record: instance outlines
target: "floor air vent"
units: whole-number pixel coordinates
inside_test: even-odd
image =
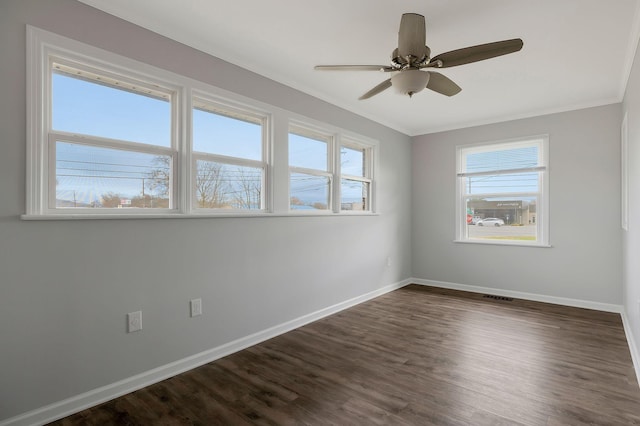
[[[513,298],[500,296],[492,295],[487,295],[489,294],[485,295],[484,294],[483,298],[487,298],[496,300],[505,301],[513,301]]]

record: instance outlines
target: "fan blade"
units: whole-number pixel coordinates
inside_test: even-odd
[[[316,70],[341,71],[375,71],[388,72],[395,71],[394,67],[379,65],[318,65],[313,68]]]
[[[421,15],[413,13],[406,13],[402,15],[398,35],[398,55],[403,58],[405,58],[410,55],[420,59],[425,55],[426,47],[425,48],[426,40],[425,18]]]
[[[459,93],[462,89],[455,83],[447,77],[439,73],[429,71],[430,77],[428,82],[426,88],[436,92],[450,97]]]
[[[364,94],[360,97],[359,96],[359,100],[364,100],[372,97],[387,89],[392,86],[391,79],[387,79],[370,90]]]
[[[523,41],[519,38],[478,45],[451,51],[435,56],[430,60],[430,64],[438,63],[437,67],[441,68],[452,67],[475,62],[484,60],[516,52],[522,49],[523,45]]]

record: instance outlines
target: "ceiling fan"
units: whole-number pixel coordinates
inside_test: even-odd
[[[427,88],[447,96],[452,96],[460,92],[461,88],[454,82],[444,75],[427,69],[452,67],[484,60],[516,52],[522,49],[523,41],[519,38],[478,45],[455,50],[430,57],[431,50],[426,44],[425,16],[414,13],[404,13],[401,19],[398,35],[398,47],[391,53],[391,65],[317,65],[315,70],[335,70],[350,71],[357,70],[368,71],[397,72],[392,77],[379,84],[361,96],[359,100],[370,98],[393,86],[401,93],[411,96]]]

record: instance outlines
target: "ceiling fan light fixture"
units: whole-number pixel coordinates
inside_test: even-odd
[[[426,88],[430,76],[428,72],[423,71],[417,70],[408,70],[402,71],[392,77],[391,80],[392,85],[399,93],[411,96],[414,94],[419,92]]]
[[[406,13],[402,15],[398,35],[398,46],[391,52],[391,66],[379,65],[319,65],[314,68],[318,70],[344,70],[381,71],[387,73],[392,73],[392,77],[383,81],[358,98],[360,100],[365,100],[377,95],[393,86],[396,91],[410,97],[426,88],[432,91],[449,97],[458,94],[462,89],[454,82],[440,72],[421,70],[426,69],[439,69],[459,66],[517,52],[523,48],[523,40],[518,38],[477,45],[442,53],[431,58],[431,50],[426,44],[426,26],[424,16],[416,13]]]

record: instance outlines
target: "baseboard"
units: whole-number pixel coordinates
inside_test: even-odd
[[[479,293],[483,293],[501,296],[541,302],[567,306],[583,308],[616,313],[622,313],[623,309],[622,305],[609,304],[584,300],[550,296],[539,294],[515,291],[469,285],[446,282],[414,278],[411,283],[428,286],[444,288]]]
[[[153,384],[213,361],[277,336],[328,316],[372,299],[410,284],[414,280],[408,279],[381,288],[322,309],[276,326],[258,332],[223,345],[165,365],[123,380],[87,392],[8,419],[0,421],[0,426],[40,425],[57,420],[83,410]]]
[[[638,348],[634,339],[630,322],[626,313],[626,309],[623,309],[621,315],[624,329],[633,363],[637,381],[640,387],[640,352],[638,352]]]

